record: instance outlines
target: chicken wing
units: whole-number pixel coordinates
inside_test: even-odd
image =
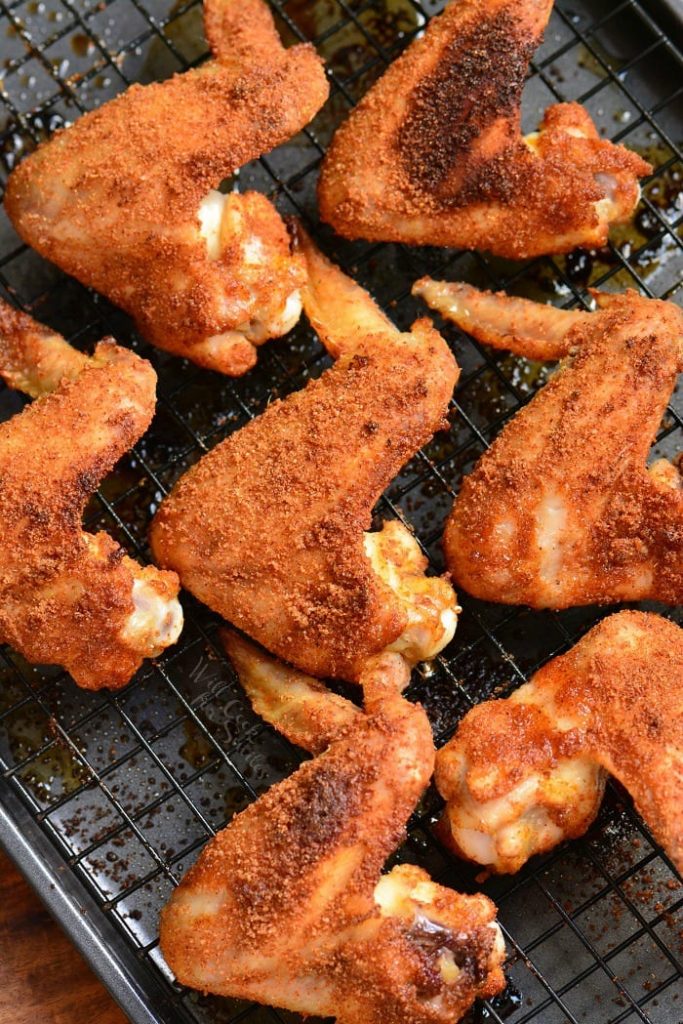
[[[433,741],[425,711],[400,697],[409,674],[404,658],[392,653],[369,661],[362,679],[367,708],[327,750],[251,805],[211,842],[175,891],[161,917],[161,951],[180,982],[205,991],[265,1002],[302,1013],[334,1018],[341,1024],[453,1024],[478,996],[492,995],[502,989],[504,946],[492,903],[483,895],[464,896],[435,884],[422,869],[404,864],[381,876],[384,863],[404,836],[406,823],[429,780],[433,766]]]
[[[5,303],[0,303],[0,375],[11,385],[40,398],[13,419],[0,425],[0,521],[4,525],[0,545],[0,640],[10,644],[32,662],[56,663],[67,669],[79,685],[89,689],[124,686],[146,657],[155,657],[176,640],[182,627],[182,611],[176,597],[180,585],[176,574],[138,565],[105,533],[84,534],[81,523],[85,503],[105,475],[149,426],[155,407],[155,375],[149,363],[108,340],[100,342],[92,359],[74,351],[63,339]]]
[[[646,460],[683,362],[683,313],[671,303],[647,299],[630,290],[622,295],[594,293],[599,309],[594,313],[560,311],[524,300],[482,293],[466,286],[421,281],[415,288],[438,310],[483,341],[539,358],[567,357],[549,383],[510,422],[464,481],[443,535],[447,563],[455,582],[477,597],[498,602],[559,608],[593,603],[653,599],[675,604],[683,601],[683,480],[676,466],[663,460],[646,469]]]
[[[272,204],[260,193],[223,194],[216,189],[235,169],[290,138],[310,120],[325,100],[328,88],[321,62],[310,45],[283,49],[263,0],[250,0],[251,20],[236,32],[235,22],[243,15],[237,0],[214,0],[206,5],[207,30],[218,59],[161,83],[133,87],[38,148],[10,175],[5,201],[7,211],[22,238],[77,279],[101,292],[132,315],[142,333],[152,344],[229,375],[241,375],[256,362],[256,345],[290,330],[302,311],[299,291],[304,279],[301,260],[292,255],[286,227]]]
[[[154,518],[150,540],[157,563],[177,570],[184,586],[209,606],[280,657],[310,674],[356,680],[368,656],[389,648],[414,661],[433,656],[452,638],[458,610],[451,586],[443,579],[423,577],[426,563],[412,535],[399,523],[387,523],[379,533],[367,533],[374,503],[403,464],[444,424],[444,416],[459,371],[449,349],[427,320],[415,323],[410,334],[400,334],[365,293],[320,255],[301,234],[299,243],[308,264],[309,282],[304,291],[304,305],[328,349],[339,358],[335,366],[303,390],[269,406],[264,413],[211,451],[179,481]]]
[[[629,219],[640,197],[638,178],[651,172],[651,166],[634,153],[601,138],[586,111],[576,103],[554,105],[546,111],[540,130],[524,138],[521,134],[520,102],[529,62],[550,16],[553,0],[462,0],[452,3],[384,74],[338,129],[322,167],[318,193],[322,218],[344,237],[489,250],[504,257],[521,258],[605,244],[610,224]]]
[[[324,683],[287,665],[268,655],[233,629],[223,628],[220,632],[221,640],[255,712],[291,742],[313,754],[319,754],[348,730],[362,715],[362,711],[352,702],[331,691]]]
[[[465,716],[452,740],[436,754],[436,782],[447,803],[440,834],[456,852],[497,872],[516,872],[532,855],[547,851],[565,839],[581,836],[595,819],[602,797],[607,772],[616,777],[629,791],[638,810],[679,870],[683,870],[683,629],[654,614],[623,611],[596,625],[568,654],[554,659],[509,698],[481,703]]]

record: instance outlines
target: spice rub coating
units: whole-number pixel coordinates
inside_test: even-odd
[[[384,649],[402,634],[408,622],[404,604],[374,570],[364,546],[374,503],[403,465],[442,426],[459,370],[446,344],[427,321],[418,321],[407,335],[399,333],[362,290],[323,258],[317,259],[308,251],[310,282],[304,290],[304,305],[328,350],[339,358],[334,366],[300,391],[270,405],[261,415],[217,446],[182,478],[160,508],[151,526],[151,546],[158,564],[177,570],[185,587],[206,604],[283,659],[312,674],[356,680],[367,657]]]
[[[423,281],[419,288],[444,314],[482,340],[530,354],[566,357],[550,381],[506,426],[464,481],[443,534],[447,564],[456,583],[480,599],[542,608],[652,599],[674,604],[683,602],[683,481],[678,464],[664,459],[645,465],[683,361],[683,314],[674,304],[645,298],[632,291],[619,295],[593,293],[599,309],[593,313],[559,311],[524,300],[438,284],[436,293]]]
[[[0,308],[0,373],[10,384],[42,397],[0,427],[0,638],[33,662],[63,665],[83,688],[117,687],[126,684],[145,658],[155,656],[178,636],[183,617],[176,599],[179,583],[175,574],[137,565],[107,533],[85,534],[81,522],[85,505],[105,475],[145,431],[154,413],[156,377],[150,363],[108,341],[100,342],[92,359],[72,350],[62,338],[3,304]],[[65,369],[60,383],[59,364]]]
[[[634,153],[600,138],[587,112],[577,104],[558,104],[548,109],[538,132],[524,139],[521,133],[520,99],[531,56],[539,44],[552,7],[552,0],[458,0],[430,21],[425,32],[394,62],[338,129],[322,166],[319,188],[320,216],[345,237],[489,250],[504,257],[519,258],[605,244],[610,224],[628,219],[639,198],[638,177],[651,172],[651,166]]]
[[[405,836],[405,825],[430,778],[435,750],[425,711],[399,696],[410,675],[402,658],[395,654],[382,656],[367,666],[362,680],[367,708],[320,755],[262,796],[210,842],[162,912],[160,938],[162,953],[180,981],[203,991],[266,1002],[301,1013],[335,1017],[339,1024],[453,1024],[478,996],[492,995],[504,986],[500,964],[505,953],[492,902],[482,895],[464,896],[434,884],[423,870],[405,864],[380,878],[385,861]]]
[[[89,113],[39,147],[10,175],[5,201],[7,211],[22,239],[86,285],[92,286],[129,312],[146,338],[156,345],[232,376],[243,373],[257,360],[254,346],[289,329],[300,311],[297,292],[303,281],[301,263],[292,256],[287,231],[273,204],[257,193],[227,196],[225,212],[216,188],[239,167],[297,134],[324,102],[329,90],[320,59],[310,45],[283,49],[264,4],[260,24],[254,23],[252,45],[232,50],[225,36],[235,18],[235,3],[209,4],[207,17],[219,59],[160,83],[131,86],[124,94]],[[264,53],[263,33],[271,23],[270,48]],[[225,24],[215,22],[223,10]]]
[[[447,803],[441,826],[442,837],[460,854],[500,872],[515,872],[531,855],[547,851],[564,839],[582,836],[596,816],[604,790],[605,772],[615,776],[632,795],[637,809],[680,871],[683,867],[683,629],[654,614],[624,611],[604,619],[566,654],[548,663],[508,699],[481,703],[466,715],[451,741],[437,753],[436,782]]]

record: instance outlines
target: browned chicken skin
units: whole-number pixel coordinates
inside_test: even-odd
[[[398,523],[388,523],[380,533],[368,534],[373,504],[401,467],[442,425],[459,370],[446,344],[426,320],[417,322],[409,334],[400,334],[363,291],[313,249],[302,234],[299,241],[309,266],[309,283],[304,290],[304,304],[329,351],[339,357],[336,365],[301,391],[271,405],[259,417],[221,443],[186,474],[163,503],[151,527],[151,544],[157,562],[178,572],[184,586],[221,615],[288,662],[315,675],[357,679],[367,657],[391,646],[413,661],[430,656],[452,637],[457,610],[452,589],[444,580],[424,578],[425,561],[408,531]]]
[[[492,903],[484,895],[464,896],[437,885],[419,868],[404,864],[381,877],[384,863],[405,835],[405,825],[432,774],[434,751],[430,727],[422,707],[410,704],[399,695],[410,674],[404,660],[396,653],[369,660],[362,677],[366,709],[334,737],[328,749],[259,799],[210,842],[163,910],[160,934],[161,950],[180,982],[205,991],[268,1003],[306,1014],[335,1017],[339,1024],[454,1024],[478,996],[492,995],[502,989],[504,946]]]
[[[459,854],[500,872],[517,871],[531,855],[549,850],[564,839],[582,836],[594,819],[601,802],[606,772],[617,777],[633,797],[636,807],[679,870],[683,870],[683,630],[667,620],[651,614],[623,611],[598,624],[567,654],[550,662],[508,699],[481,703],[465,716],[452,740],[437,753],[436,782],[447,803],[441,827],[442,836]]]
[[[145,337],[156,345],[229,375],[242,374],[256,362],[256,344],[285,333],[297,321],[301,308],[299,293],[304,277],[301,261],[292,255],[286,227],[272,204],[259,193],[221,195],[215,190],[235,169],[297,134],[324,102],[329,88],[319,59],[310,45],[283,49],[263,0],[250,0],[250,21],[236,0],[209,0],[206,8],[207,32],[218,59],[161,83],[133,87],[38,148],[10,175],[5,202],[7,212],[24,240],[82,282],[99,290],[131,314]]]
[[[677,466],[663,459],[648,468],[646,461],[683,362],[683,313],[672,303],[647,299],[630,290],[622,295],[595,294],[598,312],[568,312],[463,286],[422,280],[414,289],[432,305],[482,341],[539,358],[566,358],[548,384],[513,418],[464,481],[445,530],[444,541],[447,563],[455,582],[480,599],[555,608],[594,603],[652,599],[674,604],[683,602],[683,481]]]
[[[155,411],[155,375],[148,362],[108,341],[99,342],[93,359],[75,351],[60,337],[6,304],[0,302],[0,377],[39,399],[0,428],[0,640],[10,644],[30,661],[65,666],[79,685],[89,689],[124,686],[146,657],[154,657],[176,640],[182,625],[182,612],[176,598],[179,586],[176,574],[138,565],[105,533],[85,534],[81,524],[84,506],[104,476],[145,431]]]
[[[650,172],[652,167],[634,153],[600,138],[587,112],[577,104],[559,104],[547,109],[540,131],[524,139],[521,134],[520,101],[529,62],[540,41],[552,8],[552,0],[458,0],[449,6],[386,72],[339,127],[322,167],[319,188],[320,215],[345,237],[489,250],[504,257],[519,258],[603,245],[611,223],[628,220],[639,198],[638,178]]]

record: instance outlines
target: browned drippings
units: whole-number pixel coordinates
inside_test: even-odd
[[[180,749],[181,756],[190,764],[193,769],[198,770],[206,766],[215,756],[215,748],[207,738],[193,719],[188,718],[183,723],[183,732],[186,738]]]
[[[70,37],[70,44],[73,51],[79,58],[84,58],[90,55],[95,49],[95,44],[85,33],[79,32]]]
[[[31,756],[51,741],[55,741],[41,756],[31,761],[18,773],[22,783],[42,804],[48,803],[57,796],[75,791],[88,779],[88,770],[59,739],[52,722],[35,702],[31,701],[11,710],[23,695],[16,681],[16,676],[7,671],[7,678],[0,678],[0,715],[5,715],[0,720],[0,738],[4,738],[11,754],[12,762],[16,764]]]
[[[425,21],[409,0],[381,0],[358,14],[358,23],[345,16],[335,0],[321,0],[317,3],[311,3],[307,0],[292,0],[286,7],[286,13],[306,39],[315,43],[328,68],[343,81],[358,74],[365,66],[370,70],[348,86],[351,92],[358,99],[357,89],[364,92],[387,67],[378,51],[378,47],[392,58],[396,56],[403,37],[412,35]],[[323,133],[331,133],[348,114],[349,106],[342,93],[334,90],[315,120],[315,127]],[[288,46],[301,41],[298,35],[281,19],[277,19],[283,42]]]

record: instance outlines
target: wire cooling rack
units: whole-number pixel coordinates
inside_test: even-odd
[[[158,911],[208,838],[257,795],[295,769],[301,755],[253,715],[216,640],[217,619],[185,595],[187,624],[179,644],[119,693],[84,694],[61,671],[30,666],[9,648],[0,653],[0,838],[136,1024],[221,1024],[296,1021],[296,1016],[237,1001],[202,997],[175,985],[158,951]],[[525,128],[534,128],[544,107],[556,100],[578,99],[589,109],[601,132],[638,150],[655,165],[632,225],[616,231],[606,250],[518,264],[477,254],[342,242],[316,223],[315,182],[324,147],[347,110],[443,4],[395,0],[293,0],[272,4],[287,42],[310,38],[327,61],[333,93],[326,107],[299,137],[239,172],[237,182],[272,195],[283,212],[302,215],[325,249],[368,287],[401,326],[423,312],[409,294],[413,280],[424,273],[469,281],[565,306],[584,303],[589,285],[616,291],[628,287],[681,302],[683,260],[683,59],[661,9],[635,0],[563,0],[557,5],[525,89]],[[509,949],[507,993],[472,1013],[477,1021],[682,1024],[683,1018],[683,886],[620,788],[611,785],[596,825],[586,837],[529,864],[517,877],[491,880],[482,887],[497,901]],[[0,220],[0,289],[84,348],[108,332],[151,358],[159,375],[159,408],[150,431],[109,477],[88,510],[87,528],[108,530],[133,554],[147,561],[146,531],[151,516],[173,482],[208,449],[260,412],[272,398],[299,388],[329,365],[320,345],[303,321],[288,338],[262,348],[257,369],[236,382],[204,371],[141,343],[124,315],[22,246],[2,213]],[[161,79],[206,57],[199,4],[153,0],[0,0],[0,158],[2,178],[40,140],[135,82]],[[500,428],[545,380],[548,368],[484,349],[448,325],[442,325],[463,369],[447,434],[439,434],[400,474],[378,506],[379,516],[400,517],[414,527],[436,571],[443,569],[438,537],[461,479]],[[599,617],[593,608],[554,614],[483,604],[460,594],[464,610],[454,642],[437,661],[415,674],[411,694],[424,702],[441,744],[470,705],[495,693],[504,695],[573,642]],[[470,892],[478,886],[472,869],[448,855],[431,834],[440,801],[430,790],[397,857],[421,863],[440,881]],[[674,394],[656,445],[657,456],[683,449],[683,400]],[[2,419],[21,409],[21,397],[0,391]],[[681,622],[680,610],[658,609]]]

